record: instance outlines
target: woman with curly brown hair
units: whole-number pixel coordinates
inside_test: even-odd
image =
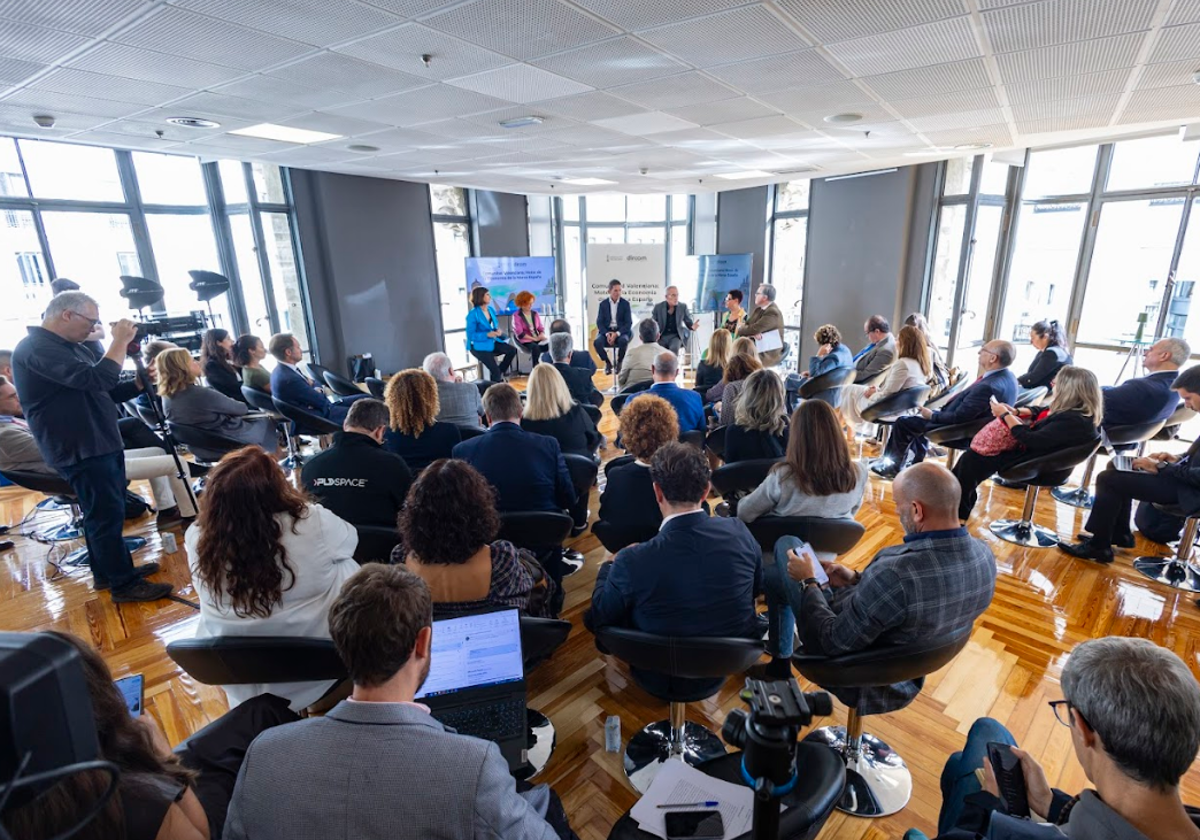
[[[390,412],[390,430],[384,435],[383,448],[402,457],[415,474],[436,460],[451,457],[451,450],[462,440],[459,428],[453,424],[436,420],[440,407],[437,384],[433,377],[421,369],[406,369],[392,376],[385,387],[384,400]]]
[[[209,474],[197,522],[186,532],[185,547],[201,610],[196,637],[260,635],[329,638],[328,611],[343,584],[359,567],[352,557],[358,542],[356,529],[291,486],[276,462],[259,448],[249,447],[228,454]],[[286,698],[294,710],[301,710],[319,700],[333,684],[328,682],[234,685],[224,687],[231,706],[265,692]]]
[[[398,518],[398,529],[404,542],[393,551],[392,562],[403,562],[428,584],[437,618],[470,613],[493,607],[514,607],[532,616],[553,617],[550,611],[555,584],[544,572],[532,554],[506,541],[495,539],[500,527],[495,490],[477,470],[461,460],[439,459],[428,466],[413,484]]]
[[[841,367],[854,367],[853,356],[850,350],[842,341],[841,334],[837,327],[831,324],[825,324],[817,329],[814,335],[814,339],[819,345],[816,355],[810,357],[809,370],[801,376],[815,377]]]
[[[662,517],[654,492],[649,469],[651,459],[662,446],[679,438],[679,426],[676,412],[666,400],[650,393],[628,402],[620,416],[620,435],[625,448],[630,454],[610,461],[605,467],[606,485],[600,500],[599,519],[591,530],[611,553],[627,545],[653,538],[661,524]]]

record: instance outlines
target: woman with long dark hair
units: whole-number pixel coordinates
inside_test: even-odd
[[[271,393],[270,374],[261,364],[267,355],[267,351],[261,339],[255,335],[245,334],[238,338],[233,347],[233,362],[241,369],[241,381],[243,385],[268,393]]]
[[[255,635],[329,638],[328,611],[345,580],[360,568],[352,558],[359,538],[353,527],[291,486],[274,460],[260,449],[251,446],[228,454],[209,474],[198,519],[185,536],[185,547],[201,610],[197,637]],[[265,692],[287,698],[295,711],[315,703],[331,686],[329,682],[306,683],[235,685],[223,687],[232,706]]]
[[[1018,382],[1022,388],[1030,389],[1040,387],[1052,388],[1053,382],[1060,369],[1074,362],[1067,348],[1066,337],[1057,320],[1039,320],[1030,329],[1030,344],[1039,351],[1026,373],[1018,377]]]
[[[241,378],[239,372],[230,362],[234,345],[234,339],[227,330],[216,328],[207,331],[203,337],[200,358],[200,364],[208,385],[229,398],[244,402],[241,392]]]

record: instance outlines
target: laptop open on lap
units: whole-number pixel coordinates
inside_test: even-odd
[[[518,610],[510,609],[434,621],[430,674],[415,699],[430,707],[433,717],[462,734],[497,742],[512,771],[526,766],[528,744],[526,710],[527,699]]]

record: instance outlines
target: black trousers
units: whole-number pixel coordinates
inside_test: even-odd
[[[609,363],[610,357],[608,351],[611,347],[617,348],[617,359],[616,364],[618,368],[622,365],[626,352],[630,340],[624,336],[619,335],[615,345],[608,345],[605,332],[601,332],[597,336],[594,342],[594,346],[599,356],[604,359],[607,366]]]
[[[110,584],[113,592],[119,592],[140,582],[142,578],[135,572],[132,558],[123,538],[126,481],[124,452],[118,451],[110,454],[88,458],[58,470],[71,486],[78,498],[83,517],[83,526],[88,553],[89,563],[95,584]]]
[[[525,343],[520,346],[531,356],[531,366],[536,366],[540,362],[542,354],[548,352],[549,347],[548,342],[542,342],[538,343]]]
[[[971,450],[966,450],[957,460],[952,472],[959,481],[962,491],[959,509],[959,519],[964,520],[968,519],[978,499],[978,486],[992,475],[1006,468],[1024,457],[1024,453],[1017,451],[1006,452],[992,456],[981,455]]]
[[[1111,464],[1097,477],[1095,499],[1090,515],[1084,528],[1093,535],[1093,543],[1110,547],[1117,536],[1126,537],[1131,535],[1130,521],[1133,500],[1162,504],[1178,504],[1180,483],[1174,478],[1147,473],[1123,472],[1115,469]]]
[[[479,351],[472,349],[471,354],[482,363],[489,373],[492,382],[504,382],[504,377],[516,354],[516,349],[507,343],[496,342],[491,351]],[[500,363],[496,359],[497,355],[502,357]]]
[[[144,422],[140,418],[132,417],[123,417],[118,419],[118,425],[125,449],[160,448],[170,455],[170,450],[164,441]]]
[[[913,464],[923,462],[927,452],[928,442],[924,435],[927,430],[935,425],[920,416],[901,417],[894,423],[884,457],[889,459],[896,469],[902,469],[911,448]]]

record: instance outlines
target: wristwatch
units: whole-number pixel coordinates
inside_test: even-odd
[[[810,577],[803,580],[800,585],[802,591],[807,588],[811,585],[815,585],[820,589],[820,581],[815,577]]]

